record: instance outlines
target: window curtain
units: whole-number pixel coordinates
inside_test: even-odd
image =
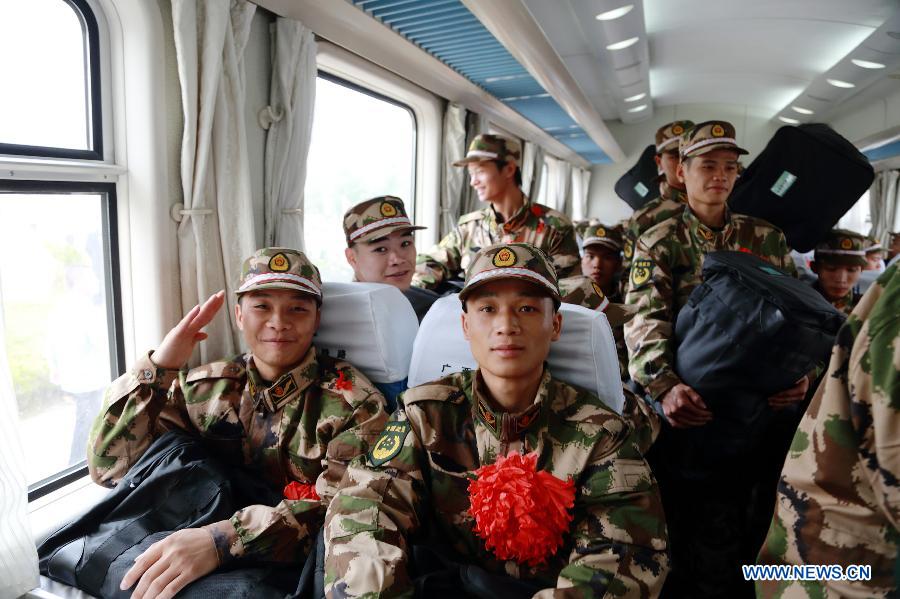
[[[466,141],[465,146],[467,148],[477,135],[488,132],[489,126],[487,119],[475,113],[468,113],[467,117],[466,134]],[[464,186],[464,200],[461,207],[460,216],[467,213],[481,209],[484,207],[478,198],[477,194],[473,188],[468,184],[468,176],[465,168],[461,168],[466,183]]]
[[[898,199],[900,199],[900,170],[890,170],[877,173],[870,191],[870,215],[872,224],[870,233],[884,244],[889,242],[888,236],[890,232],[900,230],[900,210],[898,210]]]
[[[38,567],[38,558],[27,514],[27,490],[24,455],[19,437],[18,406],[7,359],[3,321],[2,298],[0,296],[0,532],[0,597],[17,597],[39,586]]]
[[[571,210],[570,217],[575,221],[587,219],[589,192],[589,185],[591,174],[590,170],[577,167],[573,167],[571,174]]]
[[[461,214],[460,210],[469,192],[466,169],[453,166],[453,162],[460,160],[465,156],[467,149],[467,112],[465,108],[455,103],[449,103],[445,111],[443,125],[443,176],[441,202],[441,216],[439,226],[439,238],[442,238],[454,228]]]
[[[571,181],[571,165],[566,161],[549,156],[545,158],[547,167],[547,183],[545,196],[540,202],[551,208],[566,213]]]
[[[521,169],[522,175],[522,191],[534,202],[542,203],[542,199],[538,197],[541,186],[541,180],[544,162],[544,154],[543,149],[538,145],[527,141],[524,143]]]
[[[238,282],[241,262],[255,250],[254,223],[245,122],[245,78],[243,56],[256,6],[244,0],[172,0],[176,53],[184,116],[181,164],[182,185],[184,198],[184,217],[178,228],[178,240],[182,301],[185,311],[218,290],[225,289],[227,305],[205,330],[210,337],[199,346],[199,361],[204,362],[236,353],[241,344],[238,332],[232,324],[235,297],[232,291]]]
[[[269,106],[264,109],[265,122],[268,126],[265,153],[264,211],[265,245],[304,249],[303,224],[303,206],[308,154],[312,131],[317,71],[316,57],[317,47],[313,32],[295,20],[278,17],[272,27],[272,73]]]

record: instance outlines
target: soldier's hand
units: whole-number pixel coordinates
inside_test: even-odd
[[[768,398],[769,406],[776,410],[779,410],[803,400],[810,386],[810,381],[808,376],[804,376],[790,388],[780,392]]]
[[[197,343],[207,338],[207,334],[201,331],[213,318],[225,302],[225,294],[224,290],[214,294],[202,304],[196,305],[174,328],[169,331],[160,345],[154,352],[152,356],[153,363],[162,368],[171,369],[179,369],[187,363]]]
[[[136,581],[140,580],[132,595],[132,599],[142,599],[143,597],[168,599],[175,596],[185,586],[213,571],[219,565],[218,556],[212,534],[207,530],[200,528],[188,528],[173,533],[164,539],[153,544],[135,559],[134,565],[126,574],[120,586],[123,591],[130,588]]]
[[[679,383],[666,392],[661,401],[664,413],[674,428],[684,428],[702,426],[711,420],[713,415],[708,409],[699,394],[689,386],[683,383]]]

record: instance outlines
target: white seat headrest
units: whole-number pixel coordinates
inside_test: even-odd
[[[322,288],[323,295],[322,314],[319,328],[313,340],[314,345],[321,350],[327,351],[330,356],[345,359],[360,370],[374,383],[393,383],[407,378],[414,340],[418,329],[418,320],[410,303],[398,289],[392,286],[378,283],[354,283],[325,282]]]
[[[563,303],[560,309],[563,318],[561,338],[552,344],[548,360],[550,371],[555,378],[595,393],[610,408],[620,414],[625,402],[614,339],[605,315],[601,312],[570,304]],[[442,297],[434,303],[421,323],[415,342],[409,374],[409,388],[466,369],[475,369],[477,365],[471,353],[468,341],[464,338],[461,325],[462,306],[457,295]]]

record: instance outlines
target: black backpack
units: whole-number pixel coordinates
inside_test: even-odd
[[[53,579],[102,597],[129,597],[134,589],[120,590],[119,585],[136,557],[153,543],[180,529],[201,526],[231,517],[239,508],[254,504],[277,505],[282,495],[256,476],[236,466],[223,463],[197,438],[178,431],[170,431],[156,439],[113,490],[98,503],[71,523],[51,534],[38,548],[40,572]],[[179,597],[282,597],[296,588],[303,565],[245,563],[233,569],[218,570],[190,584],[179,593]]]
[[[638,210],[651,200],[659,197],[659,178],[658,169],[654,159],[656,152],[655,145],[649,145],[643,151],[636,164],[623,175],[616,183],[614,187],[615,193],[634,210]]]
[[[782,127],[778,130],[762,152],[748,167],[738,180],[729,199],[729,205],[734,212],[761,218],[781,228],[784,232],[789,246],[801,252],[810,251],[870,187],[874,178],[874,170],[866,157],[851,143],[825,124],[816,123]]]
[[[726,395],[741,390],[767,397],[790,386],[816,366],[826,363],[836,334],[845,317],[811,287],[777,269],[764,260],[745,252],[719,251],[705,256],[702,270],[704,282],[693,290],[686,304],[678,314],[675,325],[676,351],[676,371],[684,382],[695,389],[702,397]]]

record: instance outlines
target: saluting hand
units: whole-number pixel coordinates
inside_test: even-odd
[[[684,428],[702,426],[711,420],[713,416],[698,393],[687,384],[679,383],[664,394],[661,401],[664,413],[670,423],[676,428]]]
[[[154,352],[152,356],[153,363],[162,368],[171,369],[179,369],[187,363],[197,343],[209,336],[200,330],[211,322],[224,303],[226,293],[222,290],[214,294],[202,304],[195,305],[174,328],[169,331],[158,348]]]
[[[212,534],[207,530],[200,528],[187,528],[173,533],[164,539],[153,544],[137,557],[132,567],[123,578],[120,588],[126,590],[140,580],[132,595],[132,599],[153,598],[168,599],[175,596],[180,590],[192,582],[215,570],[219,563],[218,556]]]
[[[768,398],[768,403],[773,409],[778,410],[785,408],[792,404],[802,401],[806,394],[810,385],[810,380],[808,376],[804,376],[799,380],[790,388],[780,392]]]

